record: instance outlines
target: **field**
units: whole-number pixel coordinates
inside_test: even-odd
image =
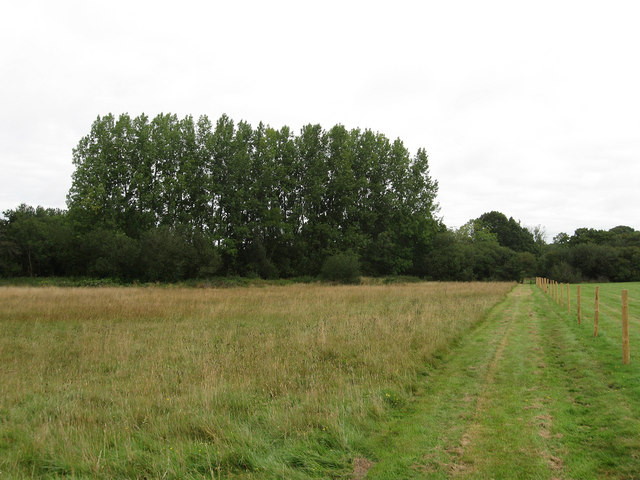
[[[532,478],[547,479],[640,479],[640,366],[640,323],[637,314],[638,284],[602,285],[600,335],[593,338],[593,318],[586,307],[581,324],[577,323],[574,307],[571,316],[535,286],[520,285],[496,307],[479,327],[468,333],[429,378],[423,394],[416,396],[410,412],[380,427],[378,435],[371,442],[374,461],[365,478],[381,480],[424,478],[433,479],[457,478],[494,479]],[[623,287],[630,291],[631,365],[622,365],[619,291]]]
[[[0,287],[0,478],[46,477],[99,478],[361,478],[370,466],[366,458],[377,457],[375,441],[382,426],[409,412],[414,399],[423,390],[434,364],[442,362],[452,344],[487,317],[488,313],[514,286],[507,283],[421,283],[417,284],[339,287],[308,285],[233,289]]]
[[[66,288],[0,287],[0,478],[140,478],[335,479],[368,480],[475,478],[606,479],[640,478],[640,284],[601,284],[599,336],[593,337],[593,285],[582,285],[582,323],[577,323],[574,285],[571,313],[536,286],[501,283],[421,283],[341,287],[302,285],[217,289],[175,288]],[[620,295],[622,288],[630,290],[631,364],[622,365]]]
[[[603,283],[601,284],[581,284],[581,327],[585,332],[594,333],[595,303],[595,294],[596,286],[599,286],[599,315],[597,336],[599,340],[593,344],[604,352],[610,352],[620,358],[622,354],[622,306],[621,291],[624,289],[628,290],[628,301],[630,326],[629,330],[631,353],[636,352],[636,357],[640,359],[640,283]],[[567,303],[566,283],[563,288],[563,294],[561,299],[550,296],[556,304],[555,309],[560,312],[565,310],[567,320],[577,322],[577,285],[570,285],[570,312]]]
[[[599,304],[599,333],[617,335],[621,332],[620,328],[621,316],[621,290],[626,289],[629,293],[629,315],[631,323],[640,321],[640,283],[604,283],[600,284],[581,284],[581,298],[582,320],[593,327],[595,299],[595,286],[599,286],[600,293]],[[577,285],[570,285],[571,314],[575,316],[577,311]],[[566,307],[566,293],[563,299]],[[640,323],[635,324],[640,327]]]

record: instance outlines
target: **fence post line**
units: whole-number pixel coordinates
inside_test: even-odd
[[[579,284],[577,287],[577,319],[579,325],[581,322],[581,287]]]
[[[597,337],[598,333],[599,311],[599,286],[595,286],[595,298],[594,319],[594,337]]]
[[[570,293],[570,285],[571,284],[567,283],[567,310],[569,315],[571,312]]]
[[[628,294],[628,290],[624,289],[622,292],[622,338],[623,360],[623,364],[630,364],[629,338],[629,327]]]

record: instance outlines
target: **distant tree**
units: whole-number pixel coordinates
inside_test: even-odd
[[[3,223],[2,232],[3,256],[6,260],[5,271],[28,276],[64,275],[67,271],[71,262],[71,256],[74,252],[72,231],[63,212],[56,209],[46,209],[40,206],[36,208],[22,204],[18,208],[4,212],[6,219]]]
[[[149,281],[161,281],[174,282],[186,278],[188,258],[188,246],[184,240],[176,231],[167,226],[162,226],[145,232],[140,241],[141,254],[140,259],[142,270],[142,279]]]
[[[214,125],[205,117],[180,119],[174,114],[162,114],[152,118],[108,115],[97,118],[73,151],[74,172],[68,198],[68,220],[78,239],[86,235],[86,244],[76,252],[79,259],[84,254],[86,270],[96,275],[124,275],[120,267],[128,262],[109,252],[118,242],[129,254],[139,247],[142,260],[136,274],[150,278],[168,277],[164,256],[145,251],[146,247],[166,243],[168,250],[181,241],[187,250],[199,239],[206,239],[206,251],[213,252],[202,271],[194,266],[190,256],[176,255],[174,277],[194,276],[213,269],[224,274],[258,274],[265,277],[318,274],[325,259],[336,251],[351,251],[361,259],[364,272],[373,275],[410,273],[423,274],[420,265],[438,229],[436,196],[438,185],[430,174],[427,153],[421,149],[412,157],[399,139],[392,143],[380,133],[337,125],[325,132],[319,125],[306,125],[297,137],[286,127],[277,130],[261,123],[255,128],[245,122],[235,123],[224,114]]]
[[[575,230],[575,234],[570,237],[569,242],[572,245],[576,245],[588,243],[599,245],[607,243],[610,238],[609,232],[603,230],[599,230],[591,228],[579,228]]]
[[[568,234],[564,232],[561,232],[554,236],[552,242],[556,245],[567,245],[569,242],[570,238]]]
[[[543,250],[547,246],[546,237],[546,231],[542,225],[538,225],[529,229],[528,229],[533,237],[536,248],[536,255],[542,254]]]
[[[512,250],[518,252],[529,252],[533,253],[537,250],[535,240],[533,235],[530,231],[523,227],[511,217],[507,219],[505,215],[497,211],[493,211],[481,215],[477,220],[491,232],[496,234],[499,244]]]
[[[8,231],[9,224],[7,220],[0,218],[0,277],[12,277],[21,273],[21,267],[18,261],[20,253],[19,245],[12,239]]]
[[[422,265],[422,270],[426,276],[434,280],[452,281],[457,280],[472,280],[472,262],[470,261],[469,248],[461,242],[454,232],[445,229],[435,234],[430,251],[424,258]]]
[[[340,253],[329,256],[323,264],[321,274],[323,280],[349,284],[360,283],[360,271],[358,258],[355,254],[348,252],[346,253]]]

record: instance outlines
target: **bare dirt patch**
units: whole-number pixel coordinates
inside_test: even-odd
[[[365,479],[367,474],[370,469],[375,463],[363,457],[358,457],[353,460],[353,465],[352,480],[361,480]]]

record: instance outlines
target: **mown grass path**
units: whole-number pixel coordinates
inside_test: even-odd
[[[430,375],[425,387],[407,412],[389,424],[371,441],[371,452],[376,460],[365,476],[370,479],[447,478],[545,478],[640,478],[640,361],[623,367],[618,352],[610,352],[610,345],[592,337],[592,330],[584,324],[579,325],[533,286],[520,285],[509,294],[508,298],[494,309],[487,320],[467,335]]]

